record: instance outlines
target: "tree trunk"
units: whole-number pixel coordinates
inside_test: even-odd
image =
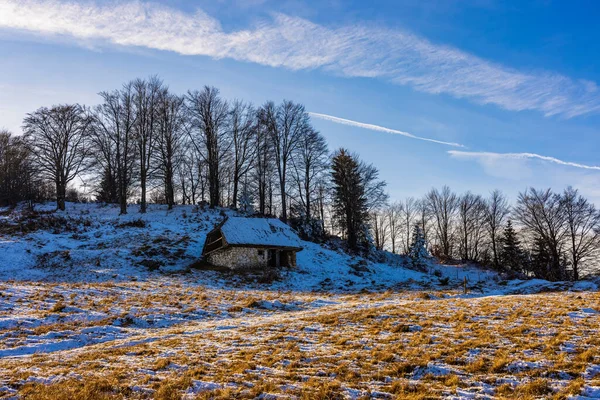
[[[282,205],[282,209],[281,218],[283,222],[287,222],[287,209],[285,185],[285,178],[283,174],[280,180],[281,200]]]
[[[491,236],[492,245],[493,257],[494,267],[497,271],[499,268],[499,262],[497,252],[497,248],[496,237],[495,233],[492,233]]]
[[[311,206],[310,185],[310,171],[308,167],[307,166],[305,173],[305,185],[306,207],[306,221],[310,223],[311,217]]]
[[[233,209],[237,209],[238,191],[238,184],[239,178],[237,172],[234,174],[233,181],[233,192],[232,205]]]
[[[266,209],[266,185],[263,179],[259,180],[259,213],[264,216]]]
[[[58,210],[65,211],[66,208],[65,205],[66,189],[66,185],[62,180],[58,179],[57,178],[56,183],[57,208]]]
[[[141,198],[140,213],[146,213],[146,183],[146,177],[145,170],[142,166],[140,179],[141,191]]]
[[[172,168],[167,166],[167,170],[165,176],[165,191],[166,199],[168,207],[168,211],[173,209],[174,201],[173,175]]]
[[[120,214],[123,215],[127,214],[127,201],[126,196],[121,196],[120,199]]]

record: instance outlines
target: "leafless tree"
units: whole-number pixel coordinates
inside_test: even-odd
[[[545,246],[549,254],[549,264],[545,271],[540,271],[540,275],[547,279],[554,280],[564,280],[566,276],[565,266],[561,262],[562,245],[567,234],[566,214],[562,202],[561,196],[552,192],[550,189],[542,190],[538,190],[531,188],[519,194],[514,213],[517,219],[524,228],[530,232],[531,236],[541,241]]]
[[[479,251],[479,245],[482,239],[485,204],[481,196],[468,192],[458,198],[458,217],[459,223],[460,245],[461,255],[463,260],[478,261]]]
[[[450,190],[449,186],[444,186],[441,191],[433,189],[427,194],[426,199],[428,209],[434,219],[436,236],[439,243],[442,257],[449,260],[452,256],[452,247],[455,219],[458,206],[458,196]]]
[[[565,214],[565,220],[567,227],[568,250],[570,257],[570,261],[573,272],[573,279],[578,280],[580,276],[582,263],[597,254],[600,244],[600,213],[593,204],[579,194],[577,190],[569,187],[563,192],[561,205]]]
[[[310,129],[309,118],[307,113],[303,105],[294,103],[290,101],[283,101],[282,105],[277,106],[274,114],[272,111],[274,106],[268,103],[262,108],[267,111],[263,114],[269,137],[272,144],[272,149],[274,156],[275,166],[277,171],[281,204],[281,217],[283,221],[287,221],[287,211],[288,207],[287,190],[288,167],[290,166],[293,155],[301,139]]]
[[[85,169],[90,152],[89,142],[92,120],[87,109],[77,104],[70,105],[60,105],[49,108],[43,107],[32,113],[26,115],[23,126],[27,142],[34,156],[34,161],[43,175],[54,182],[56,188],[57,206],[59,210],[65,210],[65,199],[67,185]]]
[[[35,171],[32,166],[31,154],[27,146],[22,137],[13,135],[9,132],[5,130],[0,130],[0,205],[5,206],[7,205],[14,206],[20,201],[25,200],[34,200],[34,186]]]
[[[134,129],[137,146],[140,188],[140,212],[145,214],[147,205],[147,184],[151,174],[153,154],[156,146],[157,134],[157,122],[158,100],[163,89],[163,84],[161,80],[156,77],[151,77],[149,80],[137,79],[132,82],[133,100],[135,112],[135,118]]]
[[[229,125],[231,132],[230,134],[232,142],[232,183],[233,187],[232,192],[232,202],[233,208],[237,208],[240,182],[248,172],[252,166],[252,161],[256,152],[256,148],[253,143],[257,128],[256,110],[250,104],[239,101],[234,101],[231,108],[229,118]]]
[[[374,242],[375,248],[378,250],[382,250],[386,247],[389,237],[390,229],[389,220],[386,215],[387,207],[386,208],[372,211],[371,214],[371,220]]]
[[[184,98],[172,94],[165,88],[159,93],[157,108],[158,133],[156,143],[157,151],[155,151],[156,156],[157,176],[163,181],[165,199],[168,209],[172,209],[175,202],[175,175],[179,165],[182,161],[183,155],[184,136],[187,132],[186,119],[186,115],[184,105]]]
[[[216,207],[220,205],[221,197],[220,191],[221,187],[220,165],[231,145],[227,129],[227,120],[229,113],[228,103],[219,96],[219,90],[213,87],[205,86],[202,91],[189,91],[186,98],[187,102],[187,107],[191,121],[192,130],[190,135],[191,141],[199,155],[206,161],[208,169],[208,180],[210,203],[210,207]]]
[[[499,269],[499,256],[500,252],[499,245],[499,238],[505,221],[510,212],[507,199],[500,190],[494,190],[486,202],[484,217],[485,219],[485,226],[490,239],[492,254],[494,268]]]
[[[402,219],[403,215],[403,206],[402,202],[395,202],[388,206],[385,210],[385,215],[389,229],[389,236],[391,247],[392,253],[397,253],[398,246],[403,228],[403,223]]]
[[[272,186],[272,182],[274,171],[274,161],[272,155],[272,143],[270,139],[269,129],[273,129],[272,126],[275,120],[276,109],[274,103],[268,102],[259,109],[257,113],[258,122],[255,139],[253,145],[256,151],[253,164],[254,170],[254,179],[258,193],[259,213],[265,215],[267,208],[267,203],[272,204],[272,200],[269,200],[269,193]]]
[[[402,204],[403,230],[404,235],[403,248],[404,246],[403,253],[408,254],[410,249],[411,241],[411,233],[420,210],[419,203],[416,199],[412,197],[408,197]],[[423,213],[421,216],[422,223],[420,223],[421,229],[426,238],[426,209],[427,208],[423,207]]]
[[[197,152],[189,142],[186,140],[183,146],[186,150],[183,154],[178,165],[178,173],[183,203],[190,204],[195,204],[199,201],[203,202],[206,201],[207,181],[207,170],[206,161],[198,156]]]
[[[426,242],[429,242],[431,226],[431,214],[429,210],[427,198],[423,198],[416,201],[415,206],[417,221],[418,225],[420,226],[424,236]],[[408,240],[410,240],[410,233]],[[409,243],[409,249],[410,247],[410,241]],[[407,251],[408,254],[408,248]]]
[[[133,103],[132,83],[126,83],[122,89],[111,92],[100,92],[103,102],[94,108],[93,129],[92,139],[96,160],[102,167],[103,173],[114,174],[116,182],[116,196],[119,202],[121,214],[127,214],[127,203],[134,177],[134,167],[137,156],[135,143],[134,128],[136,118]]]
[[[372,164],[367,163],[361,160],[359,166],[360,175],[364,186],[366,201],[368,212],[381,207],[387,203],[389,196],[385,190],[387,182],[379,179],[379,170]],[[354,156],[358,159],[357,155]]]
[[[328,174],[320,177],[317,184],[316,195],[316,199],[319,215],[321,222],[322,233],[326,233],[326,227],[325,223],[326,219],[326,210],[330,205],[329,203],[330,185],[328,181]]]
[[[293,168],[292,179],[296,186],[298,196],[296,200],[300,205],[303,210],[305,221],[310,221],[312,217],[313,201],[315,199],[321,178],[328,169],[328,151],[327,144],[323,136],[315,130],[311,128],[304,133],[300,139],[296,150],[292,159]]]

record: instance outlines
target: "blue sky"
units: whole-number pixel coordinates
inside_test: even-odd
[[[97,104],[99,91],[116,88],[132,78],[158,74],[176,93],[210,84],[219,87],[226,98],[240,98],[259,104],[267,100],[291,99],[305,104],[308,111],[331,117],[313,117],[313,124],[326,136],[331,148],[346,146],[379,168],[393,199],[421,195],[432,187],[447,184],[456,190],[485,194],[498,187],[512,198],[528,186],[562,188],[571,184],[600,205],[600,87],[600,27],[600,7],[596,2],[467,0],[401,1],[329,1],[213,0],[154,2],[128,1],[0,0],[0,125],[18,133],[23,116],[39,106],[70,102]],[[437,141],[463,145],[459,147],[391,133],[390,129]],[[386,128],[367,127],[340,119]]]

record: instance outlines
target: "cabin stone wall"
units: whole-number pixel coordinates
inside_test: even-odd
[[[267,250],[248,247],[228,247],[228,248],[215,251],[207,256],[207,261],[213,265],[235,269],[240,269],[263,268],[267,267]],[[262,251],[262,255],[258,254]]]

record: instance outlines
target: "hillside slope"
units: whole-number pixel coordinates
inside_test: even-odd
[[[206,234],[227,215],[234,216],[235,211],[223,209],[213,210],[189,206],[177,206],[171,211],[160,205],[151,205],[147,214],[139,214],[137,206],[130,206],[127,215],[120,215],[117,206],[94,204],[68,204],[66,212],[54,212],[54,204],[36,205],[36,214],[32,216],[22,210],[4,210],[0,219],[0,280],[60,282],[94,282],[147,280],[174,274],[187,282],[217,288],[234,286],[278,290],[310,291],[321,290],[346,292],[350,291],[440,287],[441,278],[448,277],[452,286],[457,287],[467,278],[469,286],[480,293],[511,293],[544,288],[564,288],[570,284],[552,284],[542,281],[515,281],[499,285],[500,278],[496,273],[469,266],[448,266],[432,263],[426,273],[413,270],[405,257],[387,254],[385,263],[373,262],[310,242],[302,242],[304,250],[298,253],[298,268],[282,270],[279,279],[266,278],[259,275],[220,272],[190,268],[200,257]],[[593,283],[578,283],[577,289],[596,289]]]

